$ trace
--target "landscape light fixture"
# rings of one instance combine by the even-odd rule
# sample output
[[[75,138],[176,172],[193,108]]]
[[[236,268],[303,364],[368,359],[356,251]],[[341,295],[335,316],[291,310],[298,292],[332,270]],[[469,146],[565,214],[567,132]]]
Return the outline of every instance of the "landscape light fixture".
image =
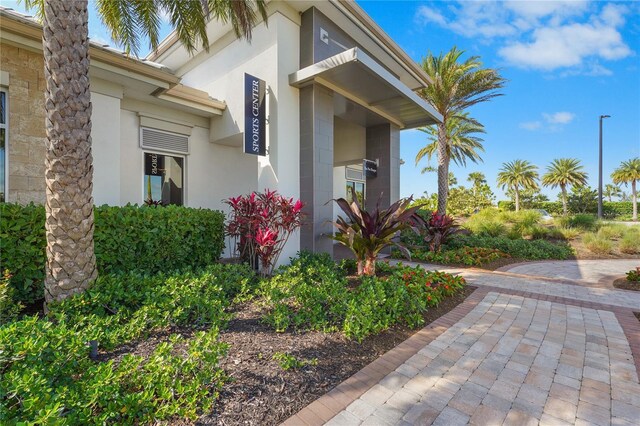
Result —
[[[599,120],[599,169],[598,192],[598,218],[603,220],[603,119],[612,117],[609,115],[600,115]]]

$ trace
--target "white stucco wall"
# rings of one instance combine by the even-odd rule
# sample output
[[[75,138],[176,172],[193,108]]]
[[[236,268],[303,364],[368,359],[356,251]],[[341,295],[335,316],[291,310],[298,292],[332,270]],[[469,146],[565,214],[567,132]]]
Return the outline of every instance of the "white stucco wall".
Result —
[[[121,196],[121,185],[120,138],[120,102],[119,98],[92,92],[91,99],[93,108],[91,137],[92,141],[92,151],[94,172],[93,181],[93,195],[95,205],[119,205]]]
[[[254,29],[251,43],[236,39],[220,49],[213,46],[209,54],[200,53],[208,57],[195,57],[198,64],[181,76],[184,84],[207,91],[210,95],[226,102],[228,106],[222,117],[212,118],[210,140],[219,140],[242,132],[244,127],[244,74],[248,73],[266,81],[267,87],[267,156],[257,157],[243,153],[241,146],[227,146],[209,142],[207,148],[200,146],[201,153],[192,152],[189,167],[195,169],[201,166],[223,171],[224,175],[212,174],[210,180],[202,185],[219,186],[219,194],[226,192],[223,198],[233,195],[245,194],[255,190],[276,189],[284,196],[298,199],[300,190],[299,171],[299,107],[298,90],[288,84],[288,75],[299,69],[299,24],[277,12],[269,17],[269,26],[260,25]],[[290,239],[281,256],[281,263],[285,262],[299,250],[299,236],[297,232]],[[209,152],[216,158],[204,157],[204,152]],[[186,185],[196,189],[191,178]]]

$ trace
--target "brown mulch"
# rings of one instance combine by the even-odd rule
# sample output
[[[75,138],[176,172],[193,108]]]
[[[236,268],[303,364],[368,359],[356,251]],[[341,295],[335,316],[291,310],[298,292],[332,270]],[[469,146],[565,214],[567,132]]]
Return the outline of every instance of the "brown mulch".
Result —
[[[613,282],[613,286],[620,289],[636,291],[640,291],[640,282],[628,281],[625,276],[617,279]]]
[[[346,339],[339,333],[308,332],[304,333],[276,333],[260,321],[261,313],[254,304],[246,304],[238,308],[235,319],[230,322],[227,329],[221,332],[221,339],[231,344],[228,355],[220,364],[232,380],[223,387],[215,413],[200,418],[197,424],[210,425],[275,425],[285,420],[383,354],[411,336],[416,330],[399,326],[375,336],[371,336],[360,343]],[[459,295],[443,300],[441,304],[425,313],[426,325],[460,305],[476,288],[468,285]],[[298,369],[283,370],[273,357],[276,352],[292,354],[297,360],[317,361],[317,365],[307,365]]]

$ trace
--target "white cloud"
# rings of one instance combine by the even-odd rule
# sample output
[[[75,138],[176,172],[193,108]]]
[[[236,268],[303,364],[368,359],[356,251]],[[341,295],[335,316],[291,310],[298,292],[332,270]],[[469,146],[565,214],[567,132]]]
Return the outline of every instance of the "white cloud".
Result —
[[[558,27],[546,27],[534,30],[532,42],[515,42],[500,49],[498,53],[510,63],[520,67],[547,70],[581,65],[586,58],[593,57],[609,60],[621,59],[630,55],[631,51],[622,39],[621,35],[616,28],[605,26],[599,23],[589,23],[585,24],[570,24]]]
[[[560,130],[563,126],[568,124],[574,120],[576,116],[573,112],[561,111],[560,112],[550,113],[542,113],[543,120],[538,120],[523,122],[519,123],[519,127],[528,131],[533,131],[544,130],[550,132],[555,132]]]
[[[540,121],[531,121],[529,122],[524,122],[519,124],[519,127],[524,129],[527,130],[532,131],[537,130],[541,128],[542,124]]]
[[[579,74],[597,76],[611,75],[611,71],[599,62],[618,60],[629,56],[634,53],[623,39],[619,29],[625,24],[625,16],[632,13],[627,5],[609,3],[604,5],[583,0],[558,1],[554,0],[502,0],[497,1],[469,1],[447,2],[445,6],[420,6],[416,13],[417,21],[425,25],[437,25],[469,38],[475,38],[482,42],[496,41],[501,44],[497,54],[509,64],[521,68],[548,71],[560,70],[564,76]]]
[[[570,112],[557,112],[552,114],[544,113],[542,114],[545,120],[550,124],[567,124],[571,122],[575,118],[575,114]]]

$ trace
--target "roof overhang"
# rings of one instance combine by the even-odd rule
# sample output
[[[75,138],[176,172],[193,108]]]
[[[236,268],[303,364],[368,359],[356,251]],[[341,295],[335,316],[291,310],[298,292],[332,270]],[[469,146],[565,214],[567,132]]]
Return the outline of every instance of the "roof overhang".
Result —
[[[409,129],[438,123],[442,121],[442,117],[430,104],[420,97],[384,68],[360,49],[353,48],[339,54],[311,65],[294,73],[289,76],[290,85],[300,88],[313,84],[320,84],[359,104],[386,119],[401,129]]]

